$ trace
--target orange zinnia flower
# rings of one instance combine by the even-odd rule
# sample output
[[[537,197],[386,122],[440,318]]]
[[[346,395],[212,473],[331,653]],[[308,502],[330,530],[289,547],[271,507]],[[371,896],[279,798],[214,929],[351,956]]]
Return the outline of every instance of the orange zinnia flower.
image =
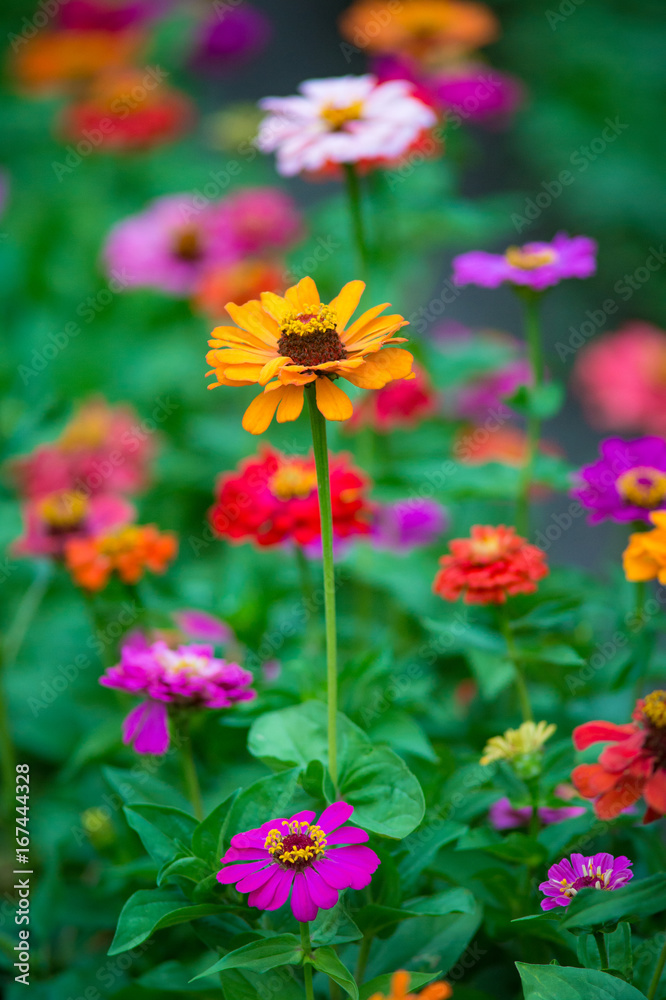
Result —
[[[650,514],[650,519],[655,526],[653,530],[630,534],[629,543],[623,554],[623,565],[627,580],[634,582],[645,581],[657,578],[660,584],[666,584],[666,511],[655,511]]]
[[[177,540],[172,532],[161,532],[153,525],[131,525],[114,531],[88,538],[71,539],[65,546],[65,559],[67,567],[76,583],[87,590],[100,591],[106,586],[112,573],[116,573],[125,584],[136,584],[147,569],[154,573],[163,573],[177,552]]]
[[[219,327],[214,330],[207,358],[217,379],[208,388],[224,385],[237,386],[255,384],[265,386],[263,393],[253,400],[243,417],[243,428],[256,435],[266,430],[276,412],[279,423],[297,419],[303,407],[305,385],[314,383],[318,410],[329,420],[347,420],[353,413],[351,401],[333,381],[340,377],[362,388],[379,389],[394,379],[412,378],[412,355],[405,349],[384,346],[405,341],[392,335],[408,322],[400,315],[379,316],[389,303],[371,307],[346,329],[347,323],[357,307],[365,287],[362,281],[350,281],[328,305],[322,304],[314,281],[307,276],[281,296],[270,292],[261,293],[261,301],[252,300],[241,306],[229,302],[225,309],[240,327]]]
[[[418,995],[407,992],[410,984],[411,976],[409,972],[402,970],[395,973],[392,977],[389,995],[385,997],[383,993],[375,993],[368,1000],[447,1000],[453,995],[451,986],[446,982],[442,981],[427,985]]]
[[[68,90],[96,78],[100,73],[121,68],[128,65],[139,56],[145,40],[144,33],[131,29],[122,32],[102,30],[61,30],[45,32],[31,39],[25,47],[16,53],[10,68],[18,85],[30,91],[45,92]]]

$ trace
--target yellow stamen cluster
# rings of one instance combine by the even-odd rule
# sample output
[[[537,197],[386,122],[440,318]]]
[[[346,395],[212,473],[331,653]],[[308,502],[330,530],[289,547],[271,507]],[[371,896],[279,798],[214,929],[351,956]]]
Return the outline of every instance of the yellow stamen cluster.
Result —
[[[470,551],[474,560],[483,563],[492,561],[500,556],[502,552],[502,543],[499,533],[489,533],[480,538],[474,538],[470,545]]]
[[[556,253],[551,250],[545,249],[541,251],[530,252],[520,247],[515,246],[511,246],[506,251],[504,255],[507,263],[522,270],[530,271],[554,262],[556,258]]]
[[[294,311],[287,315],[280,325],[282,333],[286,335],[309,336],[314,334],[328,332],[336,329],[337,319],[335,311],[326,305],[306,305],[298,311]]]
[[[315,860],[324,855],[327,844],[325,833],[318,825],[310,825],[307,821],[294,821],[290,823],[282,821],[283,831],[273,828],[267,835],[264,846],[274,858],[283,864],[294,865]],[[311,843],[302,843],[308,839]]]
[[[298,460],[282,464],[270,479],[268,484],[270,492],[279,500],[286,501],[293,499],[302,499],[310,495],[317,488],[317,481],[315,469]]]
[[[360,99],[345,107],[337,107],[333,105],[326,105],[320,112],[321,117],[330,127],[332,131],[338,131],[342,129],[346,123],[360,119],[363,113],[363,102]]]
[[[666,498],[666,475],[661,471],[651,467],[636,467],[624,473],[618,478],[616,485],[619,492],[624,499],[638,506],[649,508],[657,506]]]
[[[643,708],[643,713],[652,725],[658,728],[666,728],[666,691],[662,690],[656,690],[645,697]]]
[[[58,446],[60,450],[68,452],[99,448],[104,442],[108,434],[110,421],[108,411],[105,406],[93,403],[86,406],[71,420],[58,439]]]
[[[63,530],[71,529],[79,525],[86,516],[88,509],[88,501],[86,495],[78,491],[63,490],[48,496],[41,501],[39,508],[42,518],[53,528]]]
[[[142,536],[141,528],[131,525],[108,534],[100,541],[100,551],[104,554],[112,556],[134,548],[138,545]]]
[[[530,721],[523,723],[517,730],[509,729],[501,736],[496,736],[488,740],[480,763],[486,765],[501,760],[511,761],[519,757],[535,753],[541,750],[544,744],[556,730],[556,726],[542,721],[538,723]]]

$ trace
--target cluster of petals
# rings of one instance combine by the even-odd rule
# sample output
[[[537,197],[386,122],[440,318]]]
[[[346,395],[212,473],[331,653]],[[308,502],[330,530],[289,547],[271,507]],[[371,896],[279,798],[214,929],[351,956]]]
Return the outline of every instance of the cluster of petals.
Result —
[[[537,723],[529,720],[522,723],[518,729],[507,729],[503,735],[490,738],[487,743],[480,764],[487,765],[502,760],[511,761],[519,757],[536,753],[542,750],[543,746],[556,730],[556,726],[543,721]]]
[[[569,859],[565,858],[548,869],[548,881],[542,882],[539,887],[546,897],[541,902],[542,910],[547,911],[559,907],[566,907],[582,888],[590,887],[600,890],[615,890],[623,887],[632,879],[633,873],[630,869],[633,863],[630,859],[624,856],[614,857],[607,853],[599,853],[589,857],[574,852]]]
[[[381,316],[388,303],[372,307],[347,327],[366,286],[362,281],[350,281],[328,305],[322,304],[314,281],[306,276],[282,296],[266,292],[242,306],[229,302],[225,308],[238,327],[216,327],[207,357],[215,379],[208,388],[257,384],[265,388],[252,402],[243,417],[243,428],[254,434],[265,432],[275,414],[279,423],[296,420],[303,409],[305,386],[314,384],[317,409],[329,420],[347,420],[353,413],[352,401],[334,381],[340,377],[361,388],[379,389],[395,379],[411,378],[413,357],[408,351],[388,345],[405,342],[394,334],[408,322],[400,315]]]
[[[585,236],[570,237],[563,233],[558,233],[551,242],[532,242],[521,247],[511,246],[503,254],[495,254],[483,251],[471,251],[458,256],[453,261],[453,282],[460,286],[471,284],[488,288],[496,288],[505,282],[539,292],[567,278],[588,278],[596,272],[596,242]]]
[[[453,991],[450,985],[444,981],[440,981],[426,985],[418,994],[408,992],[411,980],[411,974],[404,970],[400,970],[392,975],[389,994],[386,995],[380,992],[371,995],[368,1000],[449,1000],[453,995]]]
[[[445,600],[454,601],[462,596],[466,604],[503,604],[510,596],[536,592],[538,582],[549,573],[545,553],[516,534],[512,527],[496,526],[472,526],[470,538],[454,539],[450,542],[450,553],[440,559],[441,568],[434,581],[433,590]]]
[[[89,496],[79,491],[62,489],[28,499],[23,505],[24,532],[13,544],[11,552],[20,557],[39,557],[62,558],[70,541],[81,540],[115,529],[127,524],[133,519],[135,512],[133,505],[125,498],[117,494],[105,493]]]
[[[321,538],[321,526],[315,464],[313,456],[287,456],[270,447],[263,447],[258,454],[241,463],[239,470],[221,475],[216,488],[216,501],[209,514],[211,525],[218,535],[234,541],[252,541],[259,546],[267,547],[289,542],[305,547]],[[370,533],[374,509],[366,496],[370,481],[343,455],[330,455],[330,482],[334,535],[337,540]]]
[[[391,503],[375,504],[372,525],[372,542],[375,548],[386,550],[397,554],[408,553],[414,549],[430,545],[447,529],[449,518],[447,510],[435,500],[417,497],[398,501]]]
[[[213,709],[229,708],[239,702],[252,700],[256,693],[251,687],[253,675],[235,663],[230,663],[215,657],[212,646],[192,644],[172,648],[163,640],[147,645],[130,642],[123,645],[120,663],[108,669],[100,679],[101,685],[132,694],[143,696],[147,699],[133,709],[124,721],[123,738],[125,744],[132,744],[138,753],[163,754],[169,745],[167,704],[178,710],[206,708]]]
[[[602,750],[597,763],[578,765],[571,774],[572,782],[583,797],[594,800],[595,815],[604,820],[613,819],[643,796],[648,806],[643,821],[648,824],[666,814],[666,692],[657,690],[636,702],[632,723],[620,725],[604,721],[592,721],[579,726],[574,731],[572,739],[577,750],[584,750],[596,743],[603,742],[609,744]]]
[[[314,920],[320,910],[332,909],[338,901],[340,892],[349,888],[359,891],[368,885],[380,862],[375,852],[365,845],[369,835],[364,831],[347,823],[353,812],[353,806],[339,800],[327,807],[317,820],[315,811],[304,810],[288,818],[271,819],[258,828],[234,835],[229,848],[222,859],[223,867],[217,874],[218,881],[225,885],[233,884],[240,893],[248,893],[248,906],[270,911],[279,909],[291,898],[291,909],[296,920],[303,922]]]
[[[578,474],[579,485],[571,493],[590,511],[589,520],[592,524],[608,519],[621,523],[636,521],[649,522],[652,512],[666,507],[666,441],[660,437],[650,436],[629,441],[618,438],[608,438],[601,442],[599,460],[581,469]]]
[[[576,358],[574,373],[574,386],[588,418],[597,427],[603,430],[619,430],[666,436],[666,335],[664,331],[650,324],[636,320],[628,323],[615,332],[605,334],[586,346]]]
[[[67,540],[64,549],[65,563],[74,582],[85,590],[98,591],[104,589],[114,573],[124,583],[132,585],[137,583],[147,571],[156,574],[163,574],[177,553],[178,547],[176,536],[171,532],[160,532],[156,526],[130,524],[113,530],[86,537],[74,537]]]
[[[257,143],[262,152],[276,152],[276,168],[282,176],[331,174],[350,164],[366,169],[394,164],[411,149],[415,148],[437,121],[435,111],[414,94],[415,86],[405,79],[381,82],[372,74],[304,81],[299,87],[299,95],[285,98],[269,97],[260,101],[260,107],[269,113],[260,125]]]

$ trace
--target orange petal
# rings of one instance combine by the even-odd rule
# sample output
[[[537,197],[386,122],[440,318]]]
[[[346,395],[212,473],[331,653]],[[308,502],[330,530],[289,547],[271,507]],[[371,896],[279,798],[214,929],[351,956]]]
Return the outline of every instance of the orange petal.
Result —
[[[290,362],[290,358],[282,356],[277,357],[272,359],[264,364],[258,380],[262,385],[266,385],[280,370],[285,364]]]
[[[408,377],[411,373],[413,357],[409,352],[401,348],[387,348],[377,352],[367,359],[364,365],[353,371],[345,374],[345,379],[362,388],[373,389],[380,389],[390,381]]]
[[[265,391],[252,401],[245,412],[242,422],[243,428],[253,434],[263,433],[269,426],[285,391],[283,387],[279,386],[271,391]]]
[[[272,347],[276,344],[279,333],[279,328],[272,318],[261,309],[261,303],[255,300],[252,300],[241,306],[229,302],[224,306],[232,319],[243,329],[255,336],[261,343],[261,348]]]
[[[262,292],[260,297],[262,305],[265,311],[279,324],[291,310],[291,306],[283,297],[271,292]]]
[[[337,330],[341,331],[352,316],[358,305],[366,286],[364,282],[359,280],[354,280],[346,284],[341,290],[337,297],[330,302],[330,307],[335,310],[337,317]]]
[[[384,303],[373,307],[365,312],[345,331],[341,331],[341,339],[346,345],[361,328],[374,319],[390,305],[390,303]]]
[[[409,323],[400,314],[392,314],[379,317],[365,324],[356,331],[351,337],[347,337],[346,344],[354,350],[360,349],[363,342],[374,337],[379,336],[387,337]]]
[[[348,419],[352,416],[353,410],[352,404],[347,394],[328,378],[324,377],[316,379],[316,400],[318,409],[326,419],[339,421]]]
[[[251,363],[262,366],[273,356],[269,351],[245,350],[229,348],[222,349],[214,349],[207,353],[207,357],[208,363],[221,366]]]
[[[320,304],[320,296],[316,285],[313,279],[308,276],[304,276],[298,283],[296,287],[297,294],[300,307]]]
[[[259,382],[259,378],[263,367],[259,364],[249,364],[231,365],[224,368],[224,377],[234,382],[240,382],[244,384],[250,384]]]
[[[303,408],[304,400],[304,390],[302,386],[290,385],[286,385],[282,393],[282,397],[277,412],[277,419],[278,423],[282,423],[295,420],[299,417]]]

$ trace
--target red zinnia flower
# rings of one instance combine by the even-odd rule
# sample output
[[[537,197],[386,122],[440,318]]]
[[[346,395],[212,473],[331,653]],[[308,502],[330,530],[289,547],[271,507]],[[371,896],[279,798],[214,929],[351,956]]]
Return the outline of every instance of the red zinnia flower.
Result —
[[[443,556],[440,560],[441,569],[435,578],[433,590],[446,600],[454,601],[464,594],[464,602],[470,604],[504,604],[509,596],[537,591],[537,581],[547,575],[549,571],[545,561],[545,553],[516,534],[513,528],[474,525],[471,530],[471,539],[455,539],[450,542],[451,554]]]
[[[270,546],[289,541],[305,546],[320,539],[320,518],[315,465],[313,457],[290,457],[266,446],[255,456],[242,463],[238,471],[224,474],[217,483],[217,501],[210,513],[210,521],[217,534],[237,541],[250,540],[261,546]],[[364,493],[370,483],[361,472],[352,466],[345,455],[330,455],[330,474],[334,533],[337,538],[344,538],[357,534],[368,534],[371,526],[372,509]]]
[[[350,421],[350,428],[370,426],[380,433],[385,433],[397,428],[412,428],[437,411],[438,398],[423,370],[414,364],[412,371],[415,377],[411,380],[394,381],[374,392],[369,392],[358,404]]]
[[[594,799],[595,814],[602,819],[612,819],[643,796],[648,804],[643,823],[649,823],[666,814],[666,691],[658,690],[637,701],[633,715],[634,723],[619,725],[604,721],[593,721],[577,727],[573,733],[574,746],[580,751],[597,742],[607,742],[611,744],[602,751],[597,764],[581,764],[572,771],[572,781],[583,798]]]

